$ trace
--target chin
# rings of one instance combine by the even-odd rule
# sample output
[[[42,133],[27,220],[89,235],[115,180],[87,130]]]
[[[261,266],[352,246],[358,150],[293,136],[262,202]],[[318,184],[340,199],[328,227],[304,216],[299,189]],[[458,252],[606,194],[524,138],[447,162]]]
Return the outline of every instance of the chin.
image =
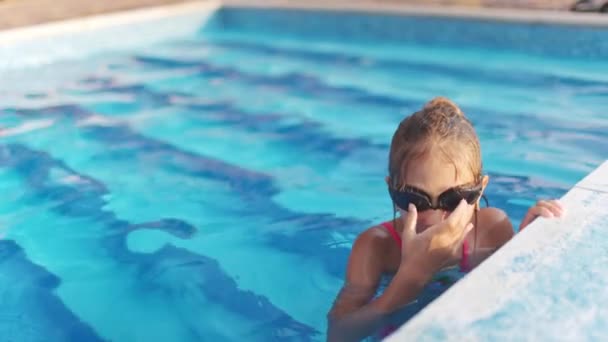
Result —
[[[429,228],[431,226],[429,225],[425,226],[417,226],[416,229],[416,233],[418,234],[423,232]]]

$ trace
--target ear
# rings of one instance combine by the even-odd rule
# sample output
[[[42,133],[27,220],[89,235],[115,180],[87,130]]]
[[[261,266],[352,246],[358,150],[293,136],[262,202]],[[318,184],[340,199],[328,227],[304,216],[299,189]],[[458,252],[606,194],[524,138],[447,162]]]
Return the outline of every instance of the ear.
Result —
[[[488,175],[484,175],[481,180],[482,188],[482,194],[483,192],[484,190],[485,192],[485,189],[489,182],[489,177]]]
[[[487,186],[489,182],[489,177],[488,175],[484,175],[481,180],[482,190],[481,195],[483,195]],[[480,206],[481,196],[480,197],[477,201],[476,205],[476,209],[479,210]]]
[[[390,185],[390,180],[391,180],[390,176],[386,176],[385,179],[386,184],[389,185]]]

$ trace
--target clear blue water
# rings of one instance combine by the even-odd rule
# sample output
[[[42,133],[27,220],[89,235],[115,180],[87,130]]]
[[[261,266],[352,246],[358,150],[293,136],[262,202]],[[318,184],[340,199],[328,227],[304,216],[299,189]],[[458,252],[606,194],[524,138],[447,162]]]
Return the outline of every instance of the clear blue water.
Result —
[[[599,60],[543,56],[472,46],[455,47],[417,43],[338,41],[261,32],[202,30],[196,34],[144,47],[98,54],[79,59],[5,71],[0,86],[0,188],[5,198],[0,204],[0,221],[5,237],[0,242],[0,295],[3,311],[0,317],[0,335],[16,341],[273,341],[323,341],[326,314],[341,284],[349,248],[357,234],[375,222],[391,217],[392,212],[384,184],[389,140],[399,121],[435,95],[449,96],[462,106],[475,125],[481,138],[485,170],[492,177],[487,194],[491,204],[507,211],[516,226],[530,204],[540,198],[559,197],[608,156],[608,64]]]

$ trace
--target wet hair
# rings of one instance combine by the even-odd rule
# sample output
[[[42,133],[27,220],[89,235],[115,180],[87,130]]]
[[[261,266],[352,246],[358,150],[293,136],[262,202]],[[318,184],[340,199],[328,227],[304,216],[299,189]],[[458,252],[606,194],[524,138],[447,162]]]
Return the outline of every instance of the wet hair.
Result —
[[[478,137],[471,123],[458,106],[448,99],[443,97],[437,97],[426,103],[422,109],[402,120],[393,136],[390,148],[388,169],[392,187],[399,189],[405,186],[405,182],[408,166],[417,159],[432,153],[438,153],[443,158],[454,165],[457,177],[459,170],[468,169],[474,177],[474,181],[480,181],[482,174],[481,149]]]

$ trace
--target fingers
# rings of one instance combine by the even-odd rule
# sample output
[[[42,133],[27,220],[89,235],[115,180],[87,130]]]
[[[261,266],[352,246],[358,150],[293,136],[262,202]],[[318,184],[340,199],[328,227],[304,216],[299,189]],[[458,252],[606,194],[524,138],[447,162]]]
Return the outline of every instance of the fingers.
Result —
[[[545,210],[541,210],[541,212],[540,216],[549,218],[554,217],[561,217],[563,213],[564,210],[559,201],[555,200],[551,200],[547,201],[542,200],[537,203],[537,206],[542,208]]]
[[[412,240],[416,235],[417,211],[415,205],[410,203],[408,207],[408,211],[404,221],[404,228],[402,233],[402,237],[404,245],[408,242]]]
[[[429,243],[428,250],[430,258],[436,261],[442,261],[436,264],[440,266],[453,259],[466,236],[475,227],[470,221],[474,207],[464,201],[459,204],[458,208],[453,211],[447,219],[436,224],[430,227],[419,235],[425,237]]]
[[[563,209],[561,205],[558,201],[554,200],[548,201],[542,200],[537,202],[537,204],[529,210],[529,214],[532,214],[533,218],[540,216],[546,218],[560,217],[563,213]]]
[[[520,225],[520,231],[522,230],[536,219],[537,217],[541,216],[547,218],[552,218],[553,216],[552,212],[544,206],[539,206],[537,203],[537,205],[529,209],[521,224]]]
[[[532,209],[528,211],[528,212],[525,216],[520,224],[519,231],[521,231],[527,226],[537,217],[532,211]]]
[[[463,236],[466,237],[468,233],[472,230],[473,230],[474,226],[473,223],[470,223],[465,227],[464,234]]]
[[[536,205],[530,208],[520,225],[520,231],[522,230],[538,217],[548,218],[552,218],[559,217],[563,216],[565,211],[561,203],[557,200],[541,200],[536,203]]]
[[[449,215],[447,219],[452,227],[457,228],[464,227],[466,228],[471,218],[475,206],[469,205],[463,198],[455,210]]]

